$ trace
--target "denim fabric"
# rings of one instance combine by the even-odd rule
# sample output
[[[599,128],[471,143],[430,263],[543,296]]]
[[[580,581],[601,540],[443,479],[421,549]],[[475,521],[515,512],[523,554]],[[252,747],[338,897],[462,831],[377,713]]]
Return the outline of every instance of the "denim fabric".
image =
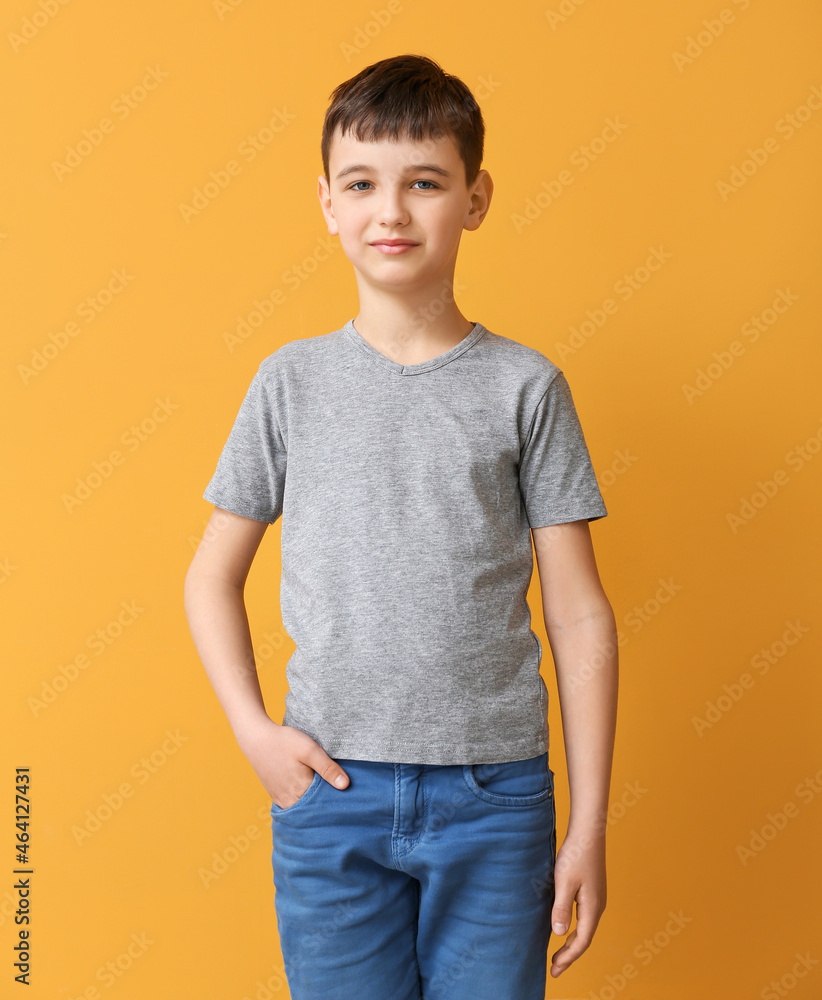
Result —
[[[490,764],[462,765],[411,764],[335,758],[351,779],[347,789],[337,790],[315,772],[311,785],[297,802],[284,809],[272,803],[273,867],[276,913],[285,971],[293,1000],[544,1000],[556,854],[554,776],[545,753],[529,759]]]

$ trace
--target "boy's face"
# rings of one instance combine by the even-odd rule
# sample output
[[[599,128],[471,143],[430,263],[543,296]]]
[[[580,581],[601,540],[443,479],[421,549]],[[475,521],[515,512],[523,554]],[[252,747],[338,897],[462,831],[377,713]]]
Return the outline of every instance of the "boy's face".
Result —
[[[351,134],[341,137],[338,129],[331,146],[329,157],[329,179],[319,176],[318,195],[330,235],[340,235],[343,250],[355,269],[358,281],[386,291],[403,291],[413,296],[425,295],[427,286],[440,286],[443,277],[452,279],[462,230],[476,230],[487,212],[493,187],[488,173],[483,169],[470,189],[466,186],[464,165],[454,140],[450,135],[417,142],[406,139],[398,141],[358,142]],[[385,246],[384,240],[411,242],[404,249]]]

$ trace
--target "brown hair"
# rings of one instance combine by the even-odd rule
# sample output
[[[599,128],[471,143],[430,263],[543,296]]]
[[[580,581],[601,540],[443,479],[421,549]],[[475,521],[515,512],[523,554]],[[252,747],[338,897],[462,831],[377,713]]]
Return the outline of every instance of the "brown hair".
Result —
[[[482,162],[485,128],[480,108],[467,86],[455,76],[445,73],[435,61],[422,55],[407,54],[385,59],[368,66],[350,79],[338,85],[332,93],[324,121],[321,146],[324,175],[329,177],[329,155],[332,140],[339,126],[341,136],[351,132],[358,141],[379,141],[387,136],[393,139],[406,138],[416,142],[449,134],[453,137],[465,167],[467,187],[475,181]]]

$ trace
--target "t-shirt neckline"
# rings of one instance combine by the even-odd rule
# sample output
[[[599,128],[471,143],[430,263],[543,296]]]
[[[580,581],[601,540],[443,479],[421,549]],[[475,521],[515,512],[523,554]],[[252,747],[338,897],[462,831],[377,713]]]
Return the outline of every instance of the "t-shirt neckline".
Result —
[[[425,373],[439,368],[451,362],[473,346],[486,332],[486,328],[479,322],[475,322],[472,329],[462,340],[449,350],[432,359],[412,365],[404,365],[389,358],[381,353],[362,337],[355,327],[353,317],[347,321],[342,330],[350,342],[389,371],[398,375],[413,375]]]

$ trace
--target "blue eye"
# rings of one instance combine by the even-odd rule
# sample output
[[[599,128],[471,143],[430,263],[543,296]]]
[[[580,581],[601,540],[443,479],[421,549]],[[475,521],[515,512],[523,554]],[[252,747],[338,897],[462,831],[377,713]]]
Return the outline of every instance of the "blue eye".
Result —
[[[419,190],[433,190],[438,188],[439,186],[432,182],[426,179],[421,179],[413,183],[416,184],[425,184],[430,186]],[[366,190],[357,186],[359,185],[367,185],[371,186],[371,182],[363,181],[359,181],[351,184],[350,187],[351,190],[361,191]]]

